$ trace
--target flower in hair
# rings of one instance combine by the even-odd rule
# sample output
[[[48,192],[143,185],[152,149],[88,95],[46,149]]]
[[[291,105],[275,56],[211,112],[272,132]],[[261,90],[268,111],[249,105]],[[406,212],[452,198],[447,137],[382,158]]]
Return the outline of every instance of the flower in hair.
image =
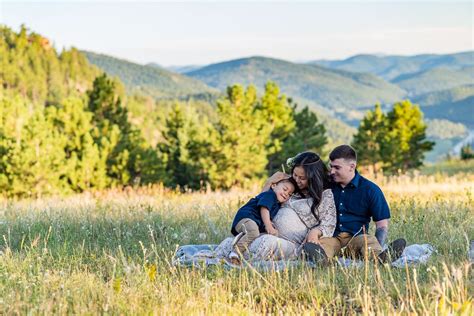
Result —
[[[288,167],[288,168],[292,169],[293,168],[295,164],[295,160],[296,156],[295,157],[291,157],[287,159],[286,164]]]

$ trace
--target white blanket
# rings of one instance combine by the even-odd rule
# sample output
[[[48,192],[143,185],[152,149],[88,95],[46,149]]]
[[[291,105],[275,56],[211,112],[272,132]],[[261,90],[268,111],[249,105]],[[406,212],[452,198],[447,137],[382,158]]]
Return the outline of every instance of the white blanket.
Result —
[[[206,245],[185,245],[178,248],[173,259],[173,265],[185,266],[204,267],[212,265],[222,265],[227,268],[231,268],[252,267],[259,270],[280,270],[289,267],[299,266],[303,263],[296,257],[286,260],[266,260],[259,258],[253,259],[248,257],[242,266],[233,265],[223,259],[229,254],[226,253],[229,245],[232,241],[232,238],[228,238],[219,245],[208,244]],[[414,244],[406,247],[401,257],[392,263],[393,267],[402,268],[408,265],[425,264],[431,256],[435,250],[430,244]],[[338,264],[345,267],[361,267],[365,264],[359,260],[353,260],[345,258],[338,258]],[[314,264],[306,262],[307,265],[314,266]]]

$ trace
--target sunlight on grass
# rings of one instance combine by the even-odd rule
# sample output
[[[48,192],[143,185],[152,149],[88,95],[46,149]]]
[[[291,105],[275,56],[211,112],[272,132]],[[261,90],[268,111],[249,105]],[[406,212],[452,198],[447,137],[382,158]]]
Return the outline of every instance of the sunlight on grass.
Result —
[[[312,269],[304,265],[282,271],[260,272],[253,269],[227,270],[220,266],[203,269],[176,267],[170,262],[179,244],[217,243],[229,235],[229,229],[235,210],[259,189],[245,191],[194,193],[182,194],[157,188],[84,194],[63,198],[47,198],[39,200],[2,201],[0,205],[0,313],[43,314],[55,313],[172,314],[230,314],[265,313],[303,314],[405,314],[410,313],[446,315],[453,314],[472,315],[473,281],[472,266],[467,257],[469,241],[474,239],[473,177],[454,176],[438,182],[435,176],[419,176],[413,178],[405,177],[379,179],[392,207],[391,237],[403,236],[411,243],[431,243],[437,251],[428,264],[402,269],[368,264],[362,268],[329,267]]]

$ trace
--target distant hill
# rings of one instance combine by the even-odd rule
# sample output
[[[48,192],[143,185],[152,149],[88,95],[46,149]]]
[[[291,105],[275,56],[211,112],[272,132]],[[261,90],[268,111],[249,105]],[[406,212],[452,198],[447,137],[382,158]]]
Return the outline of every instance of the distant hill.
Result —
[[[194,71],[203,67],[202,65],[186,65],[182,66],[170,66],[165,68],[169,70],[171,70],[170,71],[182,74],[185,74],[183,73]]]
[[[432,119],[446,119],[451,121],[463,123],[470,128],[474,128],[474,84],[472,84],[429,93],[421,95],[412,99],[414,103],[419,104],[426,117]]]
[[[420,105],[427,118],[437,119],[446,119],[465,124],[472,128],[474,121],[474,104],[471,99],[474,95],[474,51],[442,55],[430,54],[410,56],[391,56],[357,55],[344,60],[321,60],[310,62],[310,64],[315,64],[339,70],[351,71],[361,73],[371,73],[390,81],[408,93],[405,97]]]
[[[429,139],[435,142],[435,145],[432,151],[428,152],[425,157],[426,161],[434,162],[446,157],[447,153],[453,150],[454,146],[464,139],[470,133],[464,124],[458,123],[454,123],[450,121],[442,119],[432,119],[434,120],[427,119],[426,122],[428,126],[426,134]]]
[[[448,104],[466,99],[470,96],[474,95],[474,83],[469,85],[464,85],[449,89],[432,92],[420,95],[414,98],[413,97],[413,102],[418,104],[423,107],[430,106],[436,106],[442,104]]]
[[[148,63],[144,66],[148,66],[157,68],[161,69],[166,68],[161,65],[157,63],[151,62],[152,63]]]
[[[443,55],[431,54],[427,54],[411,56],[380,56],[364,54],[351,57],[344,60],[317,60],[309,63],[320,65],[326,67],[354,72],[371,73],[381,77],[389,81],[401,75],[417,73],[434,68],[443,68],[456,70],[471,66],[474,66],[474,51]]]
[[[173,98],[210,93],[211,94],[217,93],[216,90],[197,80],[163,69],[156,65],[152,66],[145,66],[109,56],[86,51],[83,51],[90,63],[95,65],[103,70],[109,75],[119,77],[126,87],[129,93],[138,93],[158,98]]]
[[[434,68],[412,74],[408,74],[402,75],[392,80],[392,83],[396,84],[407,91],[408,91],[409,95],[414,96],[430,92],[448,89],[469,84],[474,84],[474,65],[460,69]]]
[[[255,84],[260,90],[269,79],[276,82],[284,93],[292,97],[311,101],[329,109],[340,108],[354,108],[372,105],[378,102],[383,103],[391,103],[401,99],[407,94],[402,89],[372,74],[363,74],[325,68],[316,65],[291,63],[287,61],[262,57],[251,57],[214,64],[184,74],[202,81],[211,86],[221,90],[232,84],[239,83],[244,85]]]
[[[198,65],[190,65],[174,66],[170,66],[166,67],[161,65],[157,63],[152,62],[145,65],[157,68],[169,70],[169,71],[181,74],[202,68],[204,66]]]
[[[6,26],[0,24],[0,96],[9,95],[20,95],[32,101],[35,105],[56,104],[66,97],[81,96],[90,88],[95,77],[101,73],[97,67],[89,64],[84,55],[74,48],[57,52],[49,39],[37,33],[29,31],[24,25],[18,33]]]
[[[461,123],[467,126],[472,129],[474,128],[474,95],[473,95],[466,98],[449,104],[449,107],[445,104],[441,103],[437,105],[433,105],[428,107],[422,107],[422,110],[427,118],[435,118],[444,119],[452,121]]]

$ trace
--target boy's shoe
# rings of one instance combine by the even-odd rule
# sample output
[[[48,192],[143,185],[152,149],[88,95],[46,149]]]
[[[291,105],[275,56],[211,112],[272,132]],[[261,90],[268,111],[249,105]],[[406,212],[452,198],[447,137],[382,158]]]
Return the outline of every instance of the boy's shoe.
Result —
[[[233,250],[229,255],[227,259],[229,260],[227,261],[233,265],[241,265],[241,259],[239,255],[235,252]]]
[[[392,262],[398,259],[402,254],[406,246],[406,240],[402,238],[400,238],[390,243],[386,249],[378,255],[378,259],[380,263],[387,263]]]
[[[231,245],[232,247],[232,249],[234,249],[236,245],[245,234],[245,232],[241,232],[235,236],[233,240]]]
[[[306,260],[316,263],[322,264],[324,265],[328,263],[328,257],[325,252],[323,248],[318,244],[313,243],[309,242],[306,242],[303,247],[303,253],[305,257]]]

